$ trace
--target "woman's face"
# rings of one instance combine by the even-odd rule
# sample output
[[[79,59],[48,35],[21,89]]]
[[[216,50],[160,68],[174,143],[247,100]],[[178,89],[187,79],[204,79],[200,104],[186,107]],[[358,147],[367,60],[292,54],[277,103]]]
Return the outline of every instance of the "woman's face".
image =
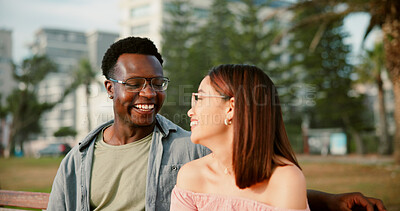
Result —
[[[229,109],[229,100],[226,100],[226,98],[220,94],[211,86],[210,81],[210,77],[206,76],[202,81],[200,85],[198,90],[197,99],[192,94],[192,108],[188,111],[188,115],[191,119],[191,139],[193,143],[198,144],[207,145],[206,140],[211,140],[218,137],[222,134],[227,131],[227,127],[224,123],[224,119],[227,117],[227,113]]]

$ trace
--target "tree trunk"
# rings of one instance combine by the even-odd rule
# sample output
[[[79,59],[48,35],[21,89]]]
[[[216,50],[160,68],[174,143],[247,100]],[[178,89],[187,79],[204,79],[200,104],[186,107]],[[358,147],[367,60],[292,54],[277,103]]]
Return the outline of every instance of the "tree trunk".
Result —
[[[355,141],[356,145],[356,153],[360,155],[364,155],[366,152],[366,150],[362,139],[360,134],[352,128],[350,128],[350,132],[352,137]]]
[[[379,154],[386,155],[390,153],[390,145],[388,137],[388,130],[387,125],[386,110],[384,94],[383,83],[380,71],[379,71],[376,78],[378,88],[379,118],[379,126],[380,131],[379,136],[380,140],[379,149]]]
[[[348,116],[342,116],[342,119],[346,127],[349,131],[352,137],[355,141],[356,145],[356,153],[360,155],[366,154],[364,153],[366,152],[365,147],[362,138],[358,131],[353,127],[350,121]]]
[[[394,147],[394,156],[396,164],[400,164],[400,58],[400,2],[397,0],[393,0],[389,2],[389,7],[388,12],[391,13],[386,15],[385,23],[381,26],[384,33],[384,43],[386,58],[386,66],[390,76],[393,85],[394,99],[395,104],[394,113],[395,122],[396,130],[393,143]]]
[[[10,127],[9,140],[8,144],[6,150],[7,148],[8,153],[8,157],[13,157],[15,154],[16,138],[16,124],[14,118],[14,116]]]
[[[395,80],[391,80],[393,81],[393,89],[395,101],[395,108],[394,113],[396,130],[395,131],[394,139],[393,144],[394,148],[394,154],[395,160],[397,164],[400,164],[400,84],[398,80],[397,83],[394,83]],[[399,80],[399,79],[400,78],[396,79]],[[399,77],[400,77],[400,76],[396,76]]]
[[[86,87],[86,95],[87,111],[88,127],[88,131],[91,131],[92,127],[91,129],[91,120],[90,116],[91,112],[90,99],[91,92],[90,91],[90,84],[87,84]]]
[[[5,152],[5,157],[7,158],[12,157],[14,156],[15,146],[15,142],[10,139],[9,142],[6,147]]]

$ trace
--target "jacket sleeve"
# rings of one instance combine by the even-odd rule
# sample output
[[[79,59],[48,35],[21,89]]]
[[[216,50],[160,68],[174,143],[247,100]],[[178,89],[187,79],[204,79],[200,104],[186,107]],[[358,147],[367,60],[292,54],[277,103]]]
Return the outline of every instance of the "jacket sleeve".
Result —
[[[55,177],[53,183],[48,205],[47,210],[62,210],[60,211],[68,210],[75,211],[81,207],[80,201],[81,197],[79,185],[81,184],[79,179],[81,175],[79,171],[81,164],[80,165],[78,146],[75,146],[66,156],[62,161]]]
[[[64,168],[65,162],[61,162],[61,164],[54,179],[52,187],[47,208],[47,210],[51,211],[54,210],[66,210],[66,203],[65,198],[66,200],[64,188],[66,182],[64,172]]]

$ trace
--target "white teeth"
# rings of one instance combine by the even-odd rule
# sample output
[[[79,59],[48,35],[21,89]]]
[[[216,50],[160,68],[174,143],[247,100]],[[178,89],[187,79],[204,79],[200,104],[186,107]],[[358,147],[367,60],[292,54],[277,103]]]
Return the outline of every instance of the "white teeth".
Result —
[[[154,104],[138,104],[134,106],[137,108],[143,110],[150,110],[154,108]]]
[[[197,121],[194,121],[190,122],[190,124],[191,127],[199,124],[198,123]]]

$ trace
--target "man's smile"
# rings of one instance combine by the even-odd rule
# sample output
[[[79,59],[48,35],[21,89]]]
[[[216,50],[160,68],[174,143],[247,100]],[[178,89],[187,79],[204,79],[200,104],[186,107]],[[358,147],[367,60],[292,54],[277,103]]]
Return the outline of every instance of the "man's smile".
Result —
[[[140,113],[150,113],[154,111],[155,105],[156,104],[137,104],[133,105],[133,108]]]

